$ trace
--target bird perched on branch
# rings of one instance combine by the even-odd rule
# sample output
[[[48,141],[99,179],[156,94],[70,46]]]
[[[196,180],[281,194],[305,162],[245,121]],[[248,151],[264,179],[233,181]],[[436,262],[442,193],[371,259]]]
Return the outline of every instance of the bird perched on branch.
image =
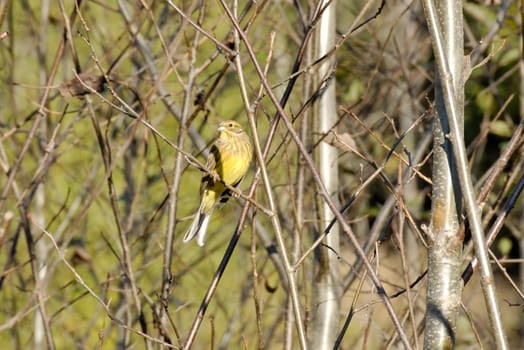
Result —
[[[239,123],[235,121],[230,120],[221,122],[217,130],[219,134],[218,138],[210,150],[210,154],[205,165],[206,169],[212,171],[213,174],[207,173],[202,177],[200,191],[200,205],[195,217],[189,229],[183,238],[183,242],[188,242],[196,236],[196,241],[199,246],[203,246],[209,220],[215,207],[220,207],[231,197],[231,191],[225,185],[236,187],[242,180],[250,164],[252,156],[252,146],[248,136],[244,131]]]

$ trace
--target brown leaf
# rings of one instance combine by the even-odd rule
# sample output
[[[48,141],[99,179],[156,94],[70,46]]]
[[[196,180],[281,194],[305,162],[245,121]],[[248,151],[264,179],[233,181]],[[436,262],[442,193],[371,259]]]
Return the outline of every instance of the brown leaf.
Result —
[[[76,266],[82,263],[90,263],[92,259],[91,260],[91,255],[82,247],[76,246],[70,259],[73,266]]]
[[[97,76],[86,73],[78,74],[80,80],[76,77],[71,80],[63,82],[59,87],[59,91],[62,96],[66,98],[76,97],[81,99],[86,95],[92,93],[88,86],[97,92],[101,92],[104,90],[105,80],[104,76]]]
[[[353,138],[349,133],[345,133],[339,134],[334,131],[330,131],[328,135],[326,135],[324,141],[330,145],[340,149],[341,150],[347,152],[358,153],[356,144]]]

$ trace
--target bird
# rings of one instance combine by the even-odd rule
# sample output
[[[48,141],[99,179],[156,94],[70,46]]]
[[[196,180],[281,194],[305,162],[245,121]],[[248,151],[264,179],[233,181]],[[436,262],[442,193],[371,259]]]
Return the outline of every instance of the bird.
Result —
[[[196,241],[199,246],[204,246],[206,233],[210,218],[215,208],[219,208],[227,202],[233,193],[225,185],[237,187],[244,177],[249,167],[252,157],[252,146],[249,138],[238,122],[231,120],[220,122],[218,129],[218,138],[211,148],[205,166],[206,169],[212,171],[213,174],[207,173],[203,175],[200,188],[200,205],[191,225],[183,238],[183,242],[186,243],[196,237]]]

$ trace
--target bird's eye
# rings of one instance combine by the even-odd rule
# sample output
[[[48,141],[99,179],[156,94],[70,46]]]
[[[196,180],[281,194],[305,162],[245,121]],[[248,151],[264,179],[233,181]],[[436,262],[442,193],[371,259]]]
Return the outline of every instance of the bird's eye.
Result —
[[[233,127],[233,123],[229,123],[228,125],[231,129]]]

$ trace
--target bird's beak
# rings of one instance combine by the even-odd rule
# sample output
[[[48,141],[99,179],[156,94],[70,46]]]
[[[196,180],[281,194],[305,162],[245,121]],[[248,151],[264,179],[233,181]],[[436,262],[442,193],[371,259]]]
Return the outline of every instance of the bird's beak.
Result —
[[[221,127],[220,125],[217,129],[217,131],[221,132],[225,130],[225,127],[221,125]]]

